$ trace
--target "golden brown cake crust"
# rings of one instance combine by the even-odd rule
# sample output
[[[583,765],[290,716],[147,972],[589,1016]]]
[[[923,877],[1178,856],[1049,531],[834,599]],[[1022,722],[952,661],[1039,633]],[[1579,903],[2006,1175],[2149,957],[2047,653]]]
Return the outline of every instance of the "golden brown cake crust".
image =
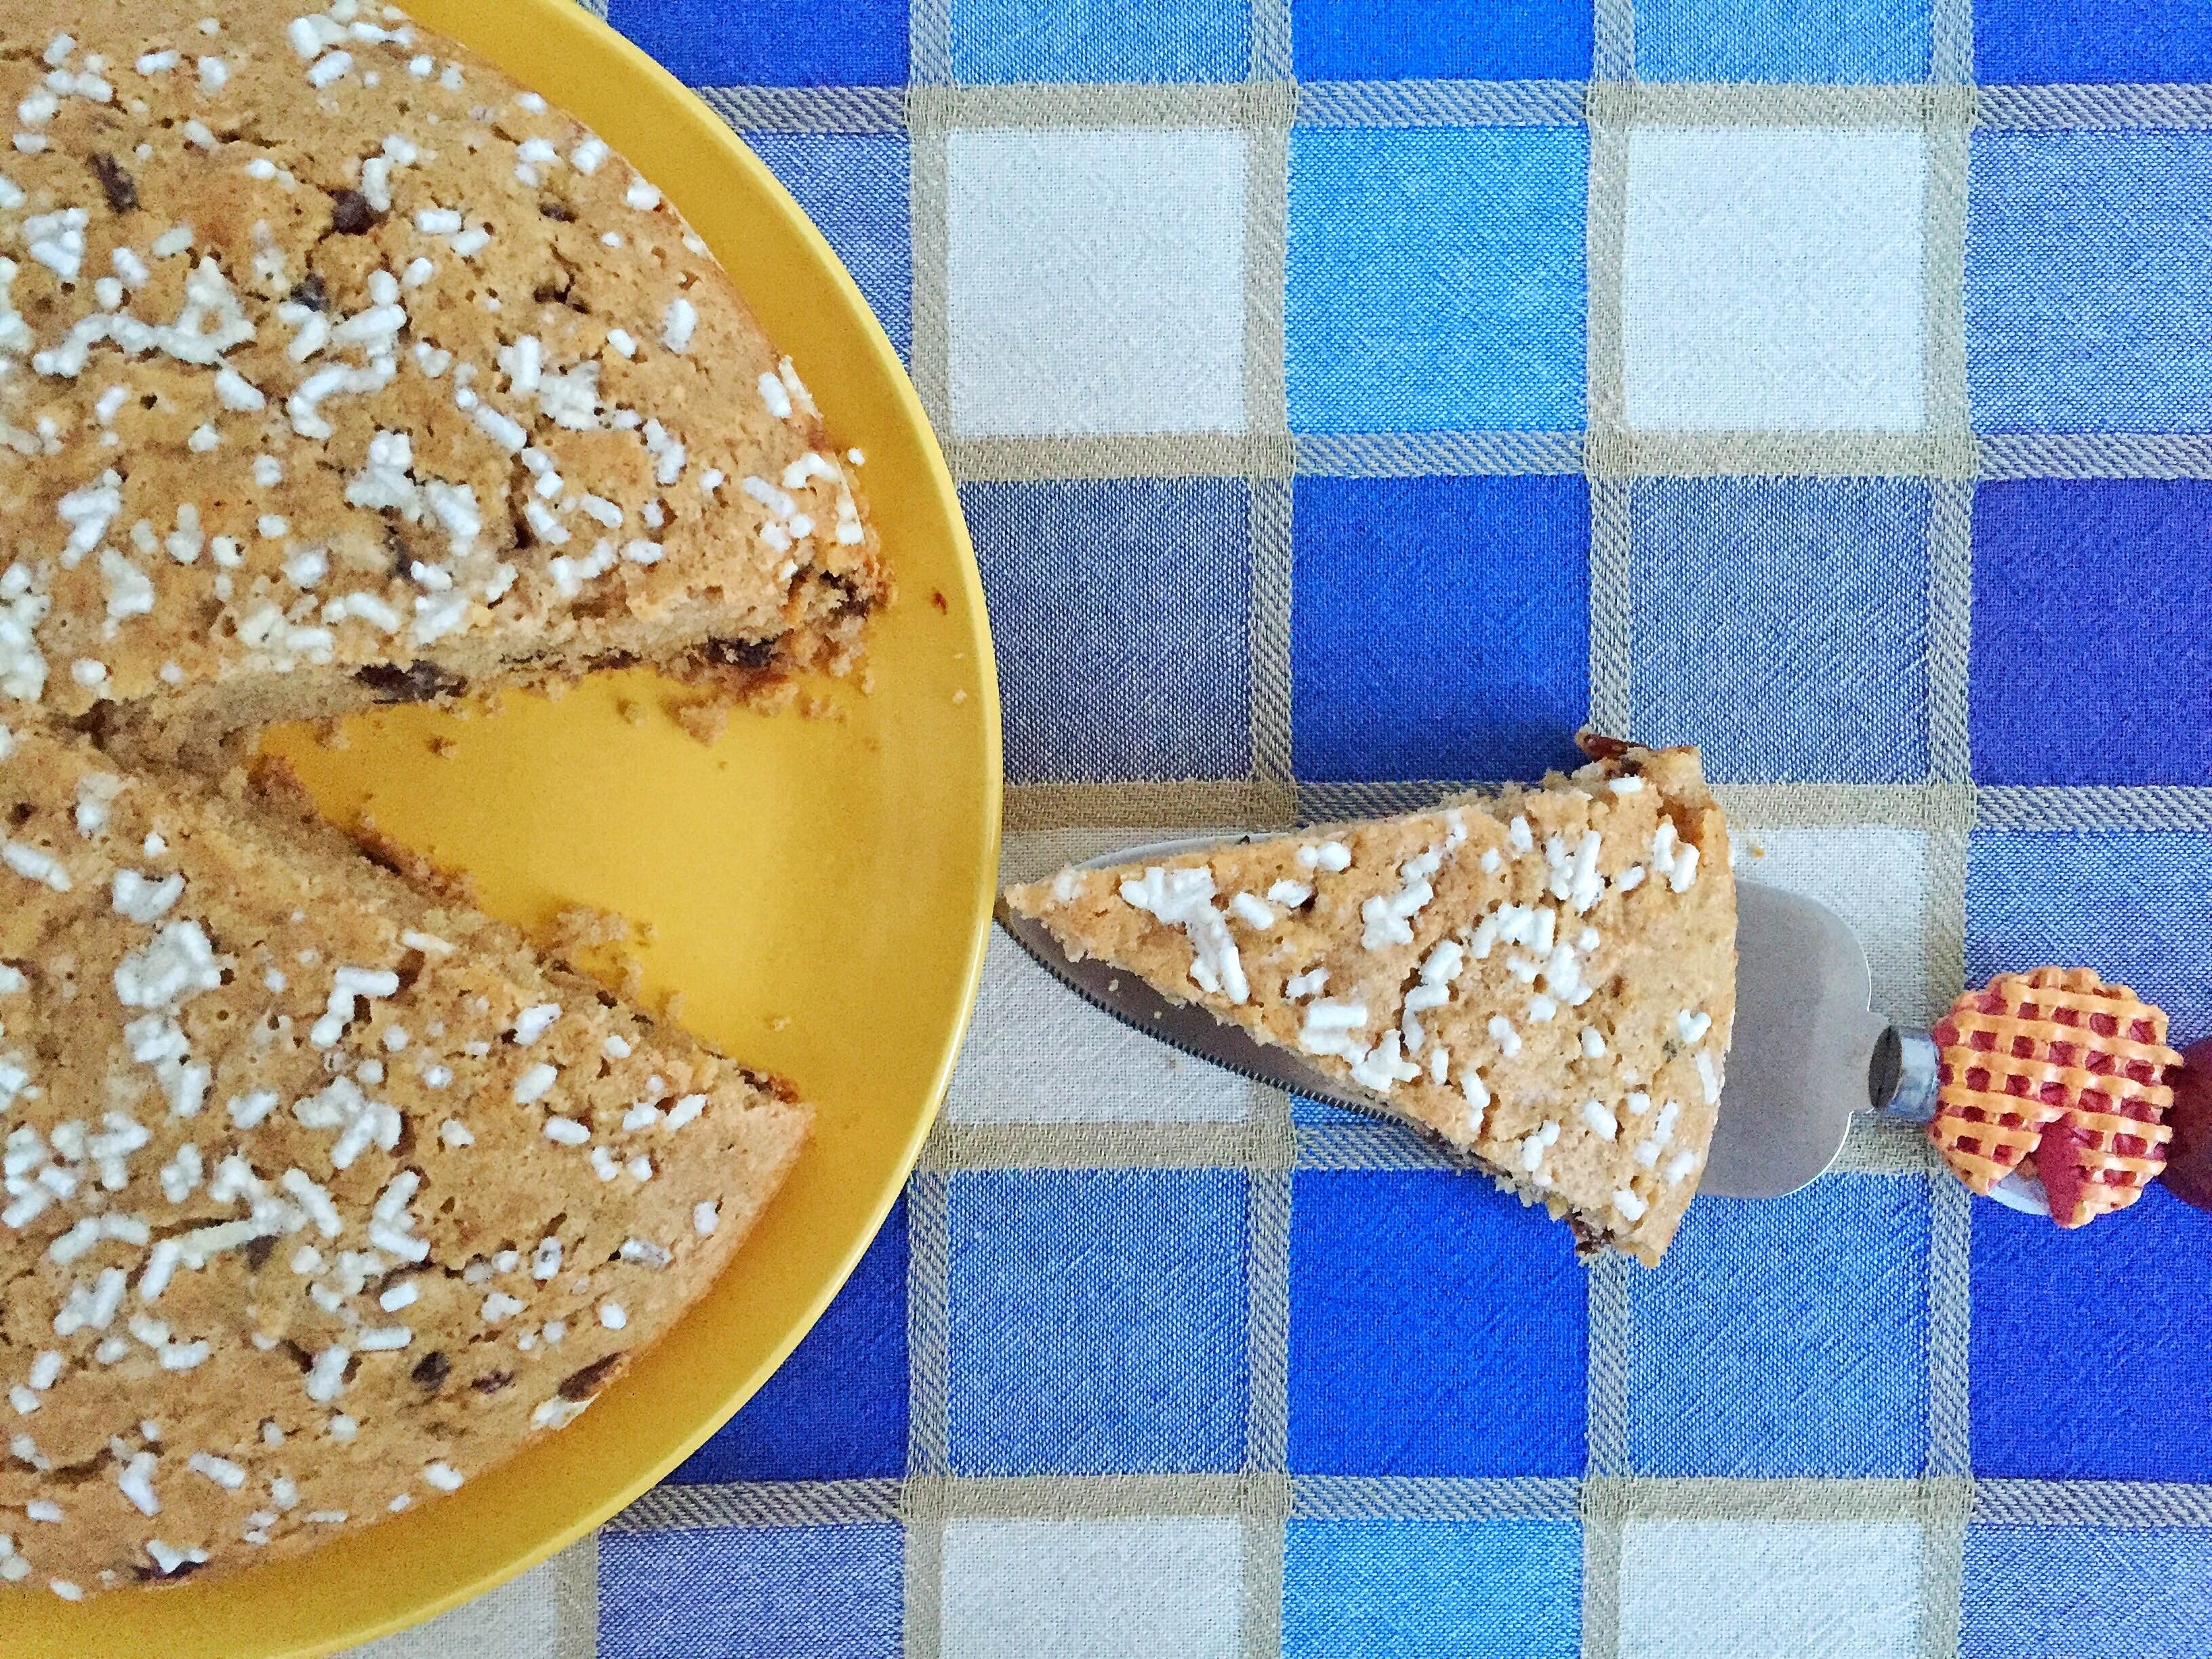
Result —
[[[580,125],[464,49],[386,9],[342,3],[324,15],[267,0],[21,0],[0,24],[0,98],[31,148],[0,149],[0,702],[104,721],[167,753],[201,748],[226,731],[388,701],[447,696],[471,680],[644,659],[702,672],[842,664],[886,586],[875,541],[804,386],[764,337],[726,275],[653,186]]]
[[[1657,1262],[1695,1191],[1711,1133],[1735,1006],[1735,899],[1725,823],[1692,750],[1628,749],[1535,790],[1516,788],[1416,813],[1098,871],[1073,871],[1006,892],[1015,912],[1041,921],[1076,958],[1102,957],[1312,1062],[1482,1163],[1501,1182],[1573,1222],[1583,1237]]]
[[[629,1357],[655,1340],[726,1264],[802,1146],[810,1115],[783,1091],[535,957],[511,930],[424,893],[355,854],[334,830],[143,776],[125,780],[90,747],[18,732],[0,763],[0,1415],[9,1428],[0,1472],[0,1577],[95,1588],[209,1561],[220,1566],[295,1552],[483,1472],[535,1433],[571,1419]]]

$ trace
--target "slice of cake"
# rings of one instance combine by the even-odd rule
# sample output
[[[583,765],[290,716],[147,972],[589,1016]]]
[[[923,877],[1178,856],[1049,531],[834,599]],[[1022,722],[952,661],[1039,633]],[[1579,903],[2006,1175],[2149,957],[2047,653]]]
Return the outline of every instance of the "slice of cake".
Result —
[[[80,1590],[291,1553],[453,1488],[581,1412],[630,1357],[655,1341],[728,1261],[803,1145],[811,1115],[785,1092],[573,974],[542,965],[514,932],[392,875],[316,822],[118,772],[87,745],[17,733],[0,763],[0,1346],[8,1453],[0,1461],[0,1577]]]
[[[341,2],[325,12],[268,0],[22,0],[9,8],[0,95],[20,130],[0,164],[0,504],[11,533],[0,561],[0,696],[165,754],[203,755],[228,732],[381,702],[448,696],[484,679],[544,678],[633,660],[735,680],[851,661],[865,617],[888,592],[876,540],[803,384],[764,337],[727,276],[655,186],[575,120],[395,9]]]
[[[1008,890],[1009,905],[1044,925],[1075,959],[1097,957],[1133,972],[1170,999],[1195,1002],[1262,1041],[1297,1050],[1350,1088],[1477,1159],[1502,1183],[1570,1221],[1582,1239],[1658,1261],[1695,1191],[1712,1132],[1735,1006],[1735,896],[1723,815],[1705,786],[1695,751],[1603,745],[1608,757],[1536,789],[1513,788],[1405,816],[1215,848],[1152,864],[1064,872],[1050,881]]]

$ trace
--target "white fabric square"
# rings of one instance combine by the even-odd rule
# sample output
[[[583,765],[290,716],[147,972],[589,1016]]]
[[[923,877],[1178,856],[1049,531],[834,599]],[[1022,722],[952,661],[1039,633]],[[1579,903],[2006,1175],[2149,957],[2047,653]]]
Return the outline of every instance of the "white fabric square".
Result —
[[[1927,165],[1923,137],[1913,131],[1733,128],[1638,130],[1631,133],[1623,287],[1626,414],[1631,428],[1670,430],[1917,430],[1925,426],[1925,320],[1923,257]]]
[[[1244,210],[1247,165],[1244,137],[1227,131],[1103,131],[1011,129],[952,132],[947,139],[949,362],[952,428],[961,436],[1240,430],[1244,427]]]
[[[1910,1659],[1920,1651],[1920,1579],[1924,1537],[1919,1523],[1650,1520],[1628,1522],[1623,1536],[1620,1659]]]
[[[467,1655],[472,1659],[559,1659],[565,1650],[561,1628],[562,1576],[569,1571],[569,1564],[556,1557],[464,1606],[412,1629],[349,1651],[339,1659],[451,1659],[451,1656]]]
[[[1901,1024],[1927,1027],[1942,1011],[1927,971],[1929,921],[1928,838],[1923,831],[1887,826],[1847,825],[1790,829],[1742,828],[1737,836],[1746,851],[1736,864],[1739,877],[1796,891],[1831,907],[1848,922],[1866,952],[1872,975],[1874,1010]],[[1764,858],[1748,856],[1753,846],[1765,851]]]
[[[1178,1659],[1234,1659],[1240,1652],[1241,1527],[1233,1518],[1175,1517],[1124,1521],[971,1521],[950,1522],[944,1532],[941,1631],[942,1659],[1117,1659],[1133,1655],[1174,1655]]]

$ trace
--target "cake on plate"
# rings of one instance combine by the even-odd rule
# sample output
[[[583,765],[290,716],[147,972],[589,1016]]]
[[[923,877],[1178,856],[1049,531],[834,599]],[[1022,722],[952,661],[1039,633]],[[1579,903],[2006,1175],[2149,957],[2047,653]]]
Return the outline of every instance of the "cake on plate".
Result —
[[[427,872],[356,847],[283,786],[239,767],[262,726],[642,662],[744,696],[800,669],[848,669],[890,585],[868,516],[800,379],[660,190],[571,117],[395,9],[342,0],[321,12],[258,0],[21,0],[0,23],[0,104],[15,116],[0,169],[0,1582],[69,1596],[288,1553],[447,1492],[580,1413],[720,1271],[801,1150],[811,1116],[787,1085],[746,1069],[535,952]]]

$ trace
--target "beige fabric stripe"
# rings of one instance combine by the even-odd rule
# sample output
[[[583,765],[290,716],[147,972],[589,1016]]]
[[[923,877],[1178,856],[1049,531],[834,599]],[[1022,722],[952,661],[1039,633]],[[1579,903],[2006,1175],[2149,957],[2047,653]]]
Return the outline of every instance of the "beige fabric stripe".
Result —
[[[1291,0],[1253,0],[1249,7],[1248,80],[1290,82],[1295,75]]]
[[[1281,433],[1194,433],[1072,435],[957,440],[950,447],[947,459],[961,482],[1171,477],[1288,478],[1293,467],[1293,445]]]
[[[1583,471],[1584,441],[1581,434],[1469,431],[1401,434],[1300,434],[1293,438],[1293,457],[1297,474],[1316,476],[1388,477],[1526,474],[1575,475]]]
[[[953,81],[951,51],[951,0],[911,0],[909,13],[909,81],[918,85],[939,85]]]
[[[915,125],[945,129],[1003,127],[1105,128],[1254,127],[1291,125],[1297,106],[1295,89],[1285,82],[1136,82],[915,85],[910,99],[910,118]]]
[[[1583,83],[1563,81],[1404,80],[1302,83],[1297,89],[1297,118],[1301,125],[1313,126],[1410,128],[1429,126],[1577,125],[1583,119]]]
[[[1011,833],[1111,826],[1150,829],[1289,826],[1296,809],[1294,793],[1285,785],[1264,785],[1248,779],[1178,782],[1151,781],[1116,784],[1038,784],[1010,786],[1006,792],[1005,827]]]
[[[1588,474],[1594,478],[1741,477],[1917,477],[1971,483],[1979,479],[2212,478],[2212,434],[2017,434],[1730,432],[1680,434],[1594,430],[1588,434],[1494,431],[1285,434],[1279,431],[1131,434],[954,440],[947,447],[950,462],[962,482],[1145,477],[1220,477],[1283,479],[1294,476],[1377,477]],[[1942,371],[1955,389],[1962,377],[1960,350],[1947,346],[1953,365]],[[1597,410],[1605,395],[1600,380],[1591,380],[1592,410]],[[1592,342],[1604,319],[1592,314]],[[1956,341],[1959,319],[1944,322]]]
[[[1971,118],[1974,104],[1971,88],[1921,83],[1878,84],[1824,84],[1762,82],[1614,82],[1598,80],[1589,84],[1590,119],[1614,125],[1756,125],[1838,128],[1920,128],[1944,125],[1963,127]]]
[[[1248,1414],[1245,1465],[1248,1476],[1243,1529],[1240,1628],[1243,1651],[1251,1659],[1268,1659],[1280,1650],[1285,1522],[1290,1511],[1290,1483],[1287,1478],[1291,1185],[1291,1164],[1296,1155],[1288,1097],[1278,1090],[1259,1091],[1248,1190],[1247,1273]]]
[[[944,1517],[910,1507],[903,1510],[902,1659],[936,1659],[943,1646],[943,1593]],[[933,1483],[911,1483],[904,1494],[909,1500]]]
[[[1990,479],[2058,478],[2212,478],[2212,435],[2199,434],[1993,434],[1981,437],[1982,477]]]
[[[599,1659],[599,1537],[597,1533],[586,1536],[554,1559],[552,1591],[556,1620],[558,1659]]]
[[[1286,40],[1279,70],[1261,64],[1262,27],[1255,16],[1254,79],[1269,91],[1108,83],[1044,83],[951,88],[945,0],[921,0],[912,46],[914,82],[930,89],[915,119],[941,125],[1013,125],[1049,126],[1247,125],[1239,100],[1256,98],[1291,105],[1300,125],[1343,126],[1571,125],[1584,118],[1588,88],[1577,82],[1310,82],[1289,85]],[[2143,83],[1970,86],[1937,64],[1938,86],[1825,86],[1759,83],[1630,83],[1632,39],[1609,53],[1601,15],[1597,76],[1607,87],[1606,118],[1656,124],[1962,127],[2008,131],[2200,129],[2212,124],[2212,85]],[[696,89],[717,106],[745,111],[741,126],[801,131],[894,131],[908,112],[904,88],[730,85]],[[1947,50],[1946,15],[1962,15],[1966,0],[1942,0],[1937,9],[1936,54],[1972,53],[1969,42]],[[1264,0],[1258,9],[1273,29],[1281,0]],[[602,15],[603,0],[579,0],[586,10]],[[1626,8],[1607,6],[1602,15],[1626,20]]]
[[[1608,1253],[1590,1263],[1587,1270],[1588,1343],[1587,1413],[1588,1471],[1592,1477],[1625,1476],[1630,1473],[1629,1439],[1629,1405],[1632,1328],[1630,1300],[1632,1274],[1643,1271],[1626,1257]]]
[[[1972,1519],[1982,1523],[2040,1526],[2079,1525],[2125,1528],[2212,1527],[2212,1484],[1999,1480],[1984,1479],[1976,1484]]]
[[[909,148],[909,203],[911,276],[909,373],[933,427],[949,438],[953,430],[950,398],[948,167],[945,138],[942,131],[919,128],[912,135]]]
[[[748,1482],[656,1488],[609,1523],[609,1531],[639,1532],[683,1528],[826,1525],[955,1518],[1086,1518],[1095,1516],[1234,1515],[1272,1508],[1300,1519],[1572,1517],[1595,1497],[1623,1517],[1852,1520],[1916,1519],[1968,1493],[1968,1482],[1956,1476],[1863,1480],[1626,1477],[1575,1479],[1279,1475],[1224,1473],[1104,1476],[917,1477],[908,1480]],[[1971,1486],[1972,1520],[1989,1524],[2141,1527],[2212,1526],[2212,1484],[1983,1479]]]
[[[1742,828],[1802,828],[1830,825],[1881,825],[1917,830],[1966,827],[1972,811],[1972,792],[1959,787],[1915,785],[1865,785],[1812,782],[1803,783],[1716,785],[1715,793],[1734,823]]]
[[[1249,475],[1248,540],[1249,578],[1247,634],[1250,763],[1254,776],[1267,789],[1292,790],[1293,699],[1291,659],[1294,551],[1285,366],[1285,277],[1288,231],[1290,115],[1295,94],[1262,105],[1270,118],[1248,130],[1244,269],[1246,419],[1257,462]],[[1273,69],[1287,75],[1291,36],[1286,0],[1269,0],[1267,19],[1254,13],[1255,77],[1262,74],[1256,51],[1264,42]],[[1248,1644],[1257,1628],[1248,1617],[1245,1625]],[[1287,81],[1263,83],[1286,91]]]
[[[918,1169],[908,1181],[907,1197],[908,1244],[908,1324],[909,1399],[908,1480],[900,1497],[905,1522],[903,1623],[906,1659],[933,1659],[940,1646],[943,1538],[941,1513],[912,1509],[915,1489],[942,1483],[950,1473],[949,1381],[950,1353],[948,1182],[945,1173]]]
[[[1589,724],[1598,731],[1624,736],[1635,734],[1632,486],[1624,481],[1593,478],[1589,485],[1591,526],[1588,632]]]
[[[1269,791],[1292,791],[1294,682],[1292,670],[1293,562],[1292,486],[1285,479],[1262,479],[1251,482],[1249,514],[1250,590],[1248,620],[1251,763],[1255,777]]]
[[[1927,1659],[1952,1659],[1958,1652],[1966,1527],[1972,1504],[1969,1402],[1972,1194],[1946,1171],[1931,1174],[1929,1362],[1929,1439],[1922,1586],[1922,1651]]]
[[[1614,1659],[1620,1650],[1622,1589],[1622,1564],[1629,1492],[1637,1483],[1632,1479],[1585,1480],[1578,1497],[1578,1511],[1583,1528],[1582,1659]]]
[[[858,1479],[825,1481],[744,1482],[662,1486],[648,1492],[607,1524],[610,1531],[628,1533],[718,1528],[785,1527],[892,1522],[901,1518],[901,1482],[894,1479]]]
[[[938,1170],[1002,1169],[1179,1169],[1218,1167],[1249,1168],[1255,1161],[1261,1133],[1252,1123],[1177,1122],[963,1123],[940,1119],[926,1144],[921,1166]]]
[[[1809,476],[1814,477],[1906,476],[1973,477],[1977,464],[1974,441],[1965,434],[1738,431],[1706,433],[1607,432],[1595,428],[1597,386],[1593,386],[1593,424],[1585,464],[1593,477]],[[1592,291],[1593,339],[1596,337],[1597,294]]]
[[[1593,78],[1600,80],[1633,82],[1637,75],[1635,10],[1633,0],[1595,0],[1593,42]]]
[[[917,1170],[908,1188],[908,1329],[910,1374],[908,1470],[916,1475],[937,1475],[949,1472],[949,1231],[947,1179],[942,1170]]]
[[[1971,780],[1970,677],[1972,588],[1972,486],[1954,480],[1938,480],[1932,483],[1929,529],[1927,674],[1929,767],[1932,776],[1942,782],[1965,785]]]
[[[1273,1109],[1261,1105],[1247,1122],[939,1123],[925,1148],[921,1167],[931,1170],[1238,1168],[1261,1175],[1279,1170],[1469,1171],[1471,1167],[1446,1155],[1434,1142],[1407,1127],[1385,1121],[1291,1125],[1285,1105],[1277,1122]],[[1869,1115],[1859,1115],[1835,1166],[1838,1171],[1921,1178],[1937,1167],[1917,1127]],[[1285,1098],[1255,1085],[1256,1100]]]
[[[1923,1479],[1838,1479],[1807,1477],[1767,1480],[1638,1475],[1624,1479],[1593,1479],[1585,1483],[1585,1513],[1594,1499],[1631,1519],[1736,1519],[1833,1522],[1919,1519],[1929,1500],[1927,1488],[1942,1483]]]
[[[1972,82],[1973,73],[1972,0],[1931,0],[1929,81],[1941,84],[1966,85]]]
[[[588,14],[604,21],[607,15],[607,0],[575,0],[580,7]]]
[[[795,87],[726,86],[696,88],[697,94],[737,130],[786,132],[889,133],[903,131],[907,127],[905,88],[890,87]]]
[[[1984,827],[2033,830],[2087,828],[2130,831],[2212,832],[2212,788],[2182,787],[2054,787],[1995,786],[1980,787],[1977,794],[1977,823]]]
[[[1880,825],[1951,834],[1961,842],[1969,826],[1995,829],[2203,832],[2212,829],[2212,788],[2189,787],[1975,787],[1962,782],[1924,785],[1865,785],[1815,782],[1716,784],[1715,793],[1738,827],[1748,830],[1850,825]],[[1012,832],[1121,827],[1139,830],[1288,824],[1292,805],[1288,789],[1244,780],[1011,786],[1008,793],[1007,828]],[[1408,780],[1298,785],[1297,804],[1309,823],[1418,810],[1493,780]]]
[[[2148,83],[1984,86],[1977,91],[1978,121],[1985,128],[2023,130],[2201,128],[2212,124],[2212,86]]]
[[[1632,485],[1607,459],[1632,456],[1638,446],[1626,434],[1624,293],[1630,140],[1628,131],[1643,90],[1636,80],[1634,0],[1597,0],[1594,22],[1593,80],[1584,99],[1590,153],[1586,209],[1586,427],[1583,464],[1589,483],[1591,524],[1588,634],[1589,722],[1597,729],[1629,736],[1633,726]],[[1628,1469],[1628,1263],[1607,1255],[1592,1265],[1587,1285],[1587,1474],[1593,1478],[1626,1475]],[[1582,1629],[1583,1659],[1615,1659],[1620,1642],[1623,1516],[1603,1480],[1585,1480],[1577,1504],[1583,1527]]]

